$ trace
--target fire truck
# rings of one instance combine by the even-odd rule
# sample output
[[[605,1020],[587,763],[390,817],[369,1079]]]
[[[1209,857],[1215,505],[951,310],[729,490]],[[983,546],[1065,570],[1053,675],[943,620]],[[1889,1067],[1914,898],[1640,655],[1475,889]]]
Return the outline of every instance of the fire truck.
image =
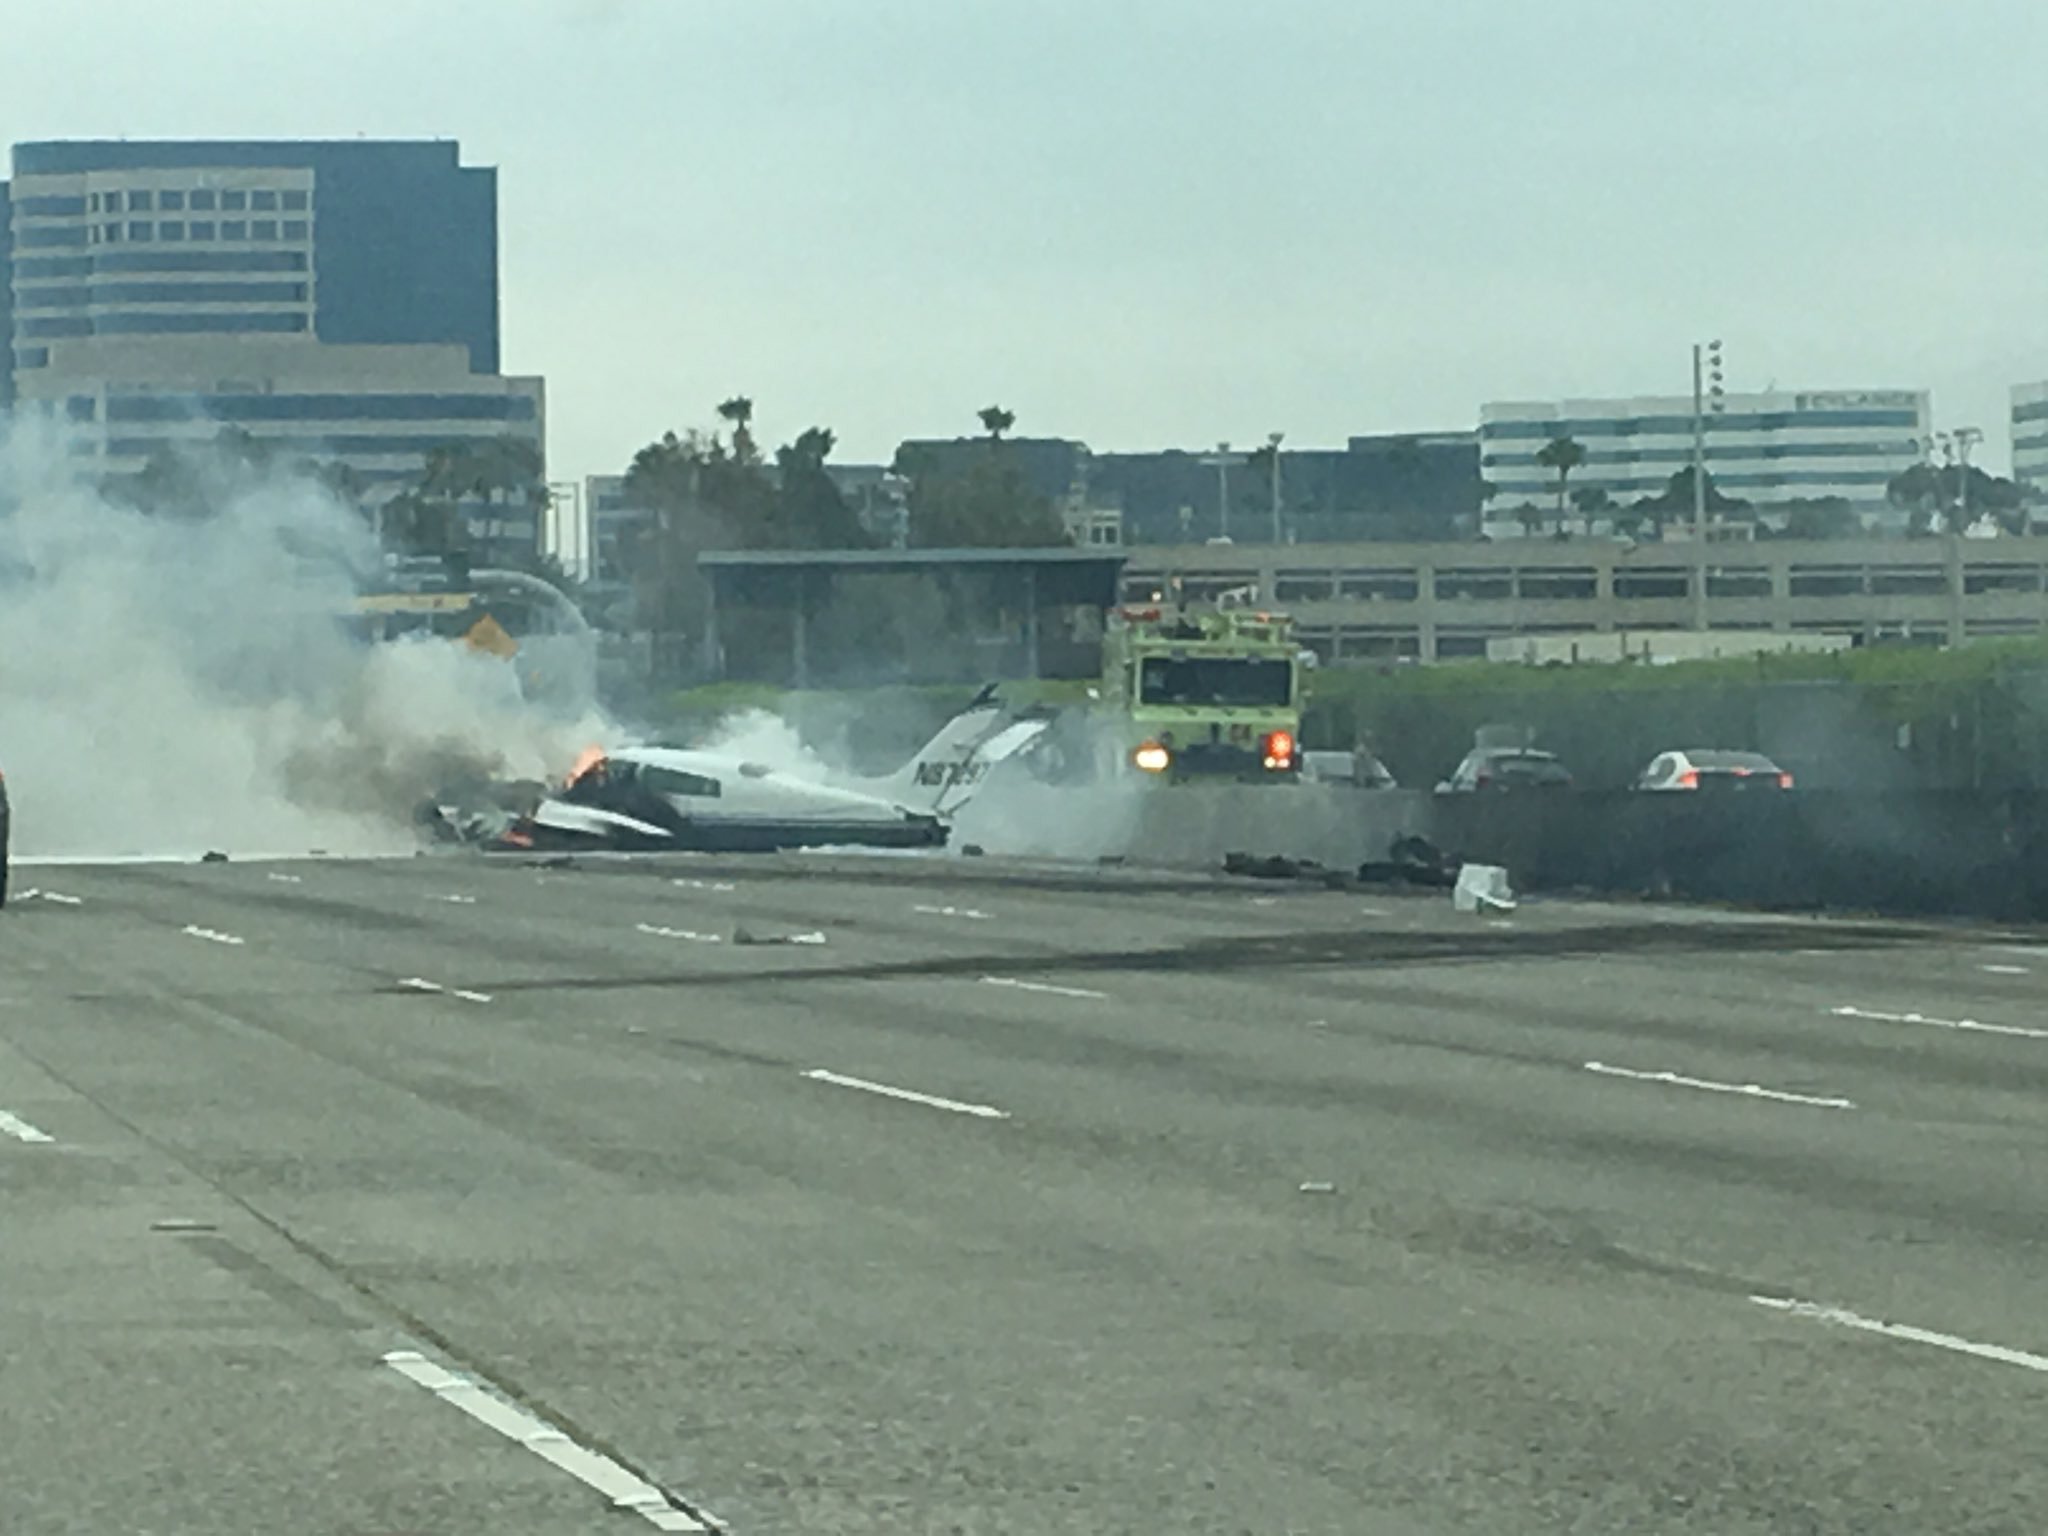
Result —
[[[1105,729],[1103,744],[1116,769],[1172,782],[1227,780],[1286,784],[1299,780],[1303,655],[1288,615],[1239,607],[1203,611],[1124,607],[1108,613],[1097,719]]]

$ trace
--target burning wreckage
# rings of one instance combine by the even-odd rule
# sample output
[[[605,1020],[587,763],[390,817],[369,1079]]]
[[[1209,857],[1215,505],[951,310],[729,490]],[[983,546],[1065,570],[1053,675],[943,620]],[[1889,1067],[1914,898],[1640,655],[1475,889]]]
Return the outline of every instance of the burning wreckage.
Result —
[[[948,842],[951,816],[974,794],[990,768],[1025,749],[1045,731],[1050,719],[1032,714],[1011,716],[989,687],[895,774],[855,786],[823,783],[715,751],[657,746],[589,749],[560,784],[504,783],[467,785],[419,808],[419,825],[433,840],[497,851],[765,851],[810,847],[941,848]]]

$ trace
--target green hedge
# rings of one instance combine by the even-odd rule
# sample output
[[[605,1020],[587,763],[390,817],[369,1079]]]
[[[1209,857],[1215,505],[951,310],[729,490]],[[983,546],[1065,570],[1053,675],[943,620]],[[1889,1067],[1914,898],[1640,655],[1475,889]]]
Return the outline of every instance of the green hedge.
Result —
[[[1313,676],[1303,735],[1311,748],[1370,744],[1404,784],[1424,786],[1443,776],[1469,750],[1480,726],[1509,725],[1529,731],[1536,744],[1560,754],[1586,784],[1622,786],[1658,751],[1684,747],[1754,748],[1770,752],[1815,784],[1965,787],[2034,786],[2048,774],[2048,643],[2023,640],[1975,644],[1952,650],[1880,647],[1825,654],[1776,655],[1651,666],[1636,664],[1554,666],[1496,663],[1324,668]]]

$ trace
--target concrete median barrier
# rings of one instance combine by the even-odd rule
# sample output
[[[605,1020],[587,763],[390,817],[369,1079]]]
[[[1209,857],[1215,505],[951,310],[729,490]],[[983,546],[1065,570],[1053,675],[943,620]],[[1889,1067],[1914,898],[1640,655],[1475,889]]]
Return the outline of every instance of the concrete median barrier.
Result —
[[[1762,907],[1968,915],[2016,919],[2048,917],[2048,795],[1993,795],[1951,791],[1819,791],[1729,796],[1540,790],[1437,798],[1431,820],[1435,841],[1462,857],[1505,865],[1519,888],[1661,895]]]
[[[1428,834],[1431,812],[1428,795],[1404,790],[1366,790],[1347,785],[1301,784],[1269,785],[1162,785],[1144,801],[1131,842],[1130,857],[1149,863],[1194,867],[1215,867],[1231,852],[1316,861],[1329,869],[1354,869],[1364,861],[1384,859],[1394,838],[1407,834]]]

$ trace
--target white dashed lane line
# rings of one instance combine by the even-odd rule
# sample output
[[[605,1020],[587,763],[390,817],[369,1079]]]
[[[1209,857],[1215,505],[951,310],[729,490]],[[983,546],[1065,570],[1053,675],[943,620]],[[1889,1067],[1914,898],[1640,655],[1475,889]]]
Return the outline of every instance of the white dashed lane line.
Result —
[[[1954,1019],[1923,1015],[1917,1012],[1900,1013],[1865,1009],[1853,1006],[1840,1006],[1829,1011],[1836,1017],[1866,1021],[1899,1024],[1943,1029],[1960,1032],[1980,1033],[2032,1039],[2048,1039],[2048,1028],[1992,1023],[1966,1018]]]
[[[1666,1086],[1747,1097],[1808,1107],[1847,1110],[1856,1109],[1854,1102],[1845,1098],[1808,1095],[1766,1088],[1755,1084],[1737,1084],[1697,1078],[1667,1071],[1643,1071],[1590,1061],[1584,1064],[1584,1069],[1595,1074]]]
[[[1081,999],[1106,1000],[1110,994],[1095,990],[1032,982],[1016,978],[993,976],[984,976],[980,978],[982,984],[1035,993]]]
[[[1985,973],[2006,976],[2030,975],[2030,969],[2024,966],[2000,963],[1987,963],[1980,967]]]
[[[54,1144],[54,1138],[33,1125],[6,1111],[0,1109],[0,1132],[20,1142],[31,1144]]]
[[[977,1118],[1003,1120],[1011,1118],[1007,1112],[992,1106],[955,1100],[820,1069],[811,1069],[802,1074],[808,1079],[822,1083],[856,1090]]]
[[[456,893],[445,893],[436,895],[429,899],[449,904],[471,905],[476,904],[477,898],[471,895]]]
[[[285,873],[271,872],[266,875],[267,880],[275,883],[296,884],[303,883],[301,876]]]
[[[243,946],[246,940],[239,936],[195,925],[187,925],[181,930],[184,935],[227,946]]]
[[[711,1528],[670,1495],[610,1457],[577,1442],[557,1426],[487,1388],[482,1381],[447,1368],[415,1351],[398,1349],[381,1357],[384,1365],[490,1429],[560,1469],[603,1497],[613,1511],[634,1514],[658,1530],[672,1532],[710,1532]]]
[[[1887,1338],[1926,1345],[1957,1353],[2048,1374],[2048,1356],[2002,1346],[1982,1343],[1943,1332],[1871,1318],[1840,1307],[1789,1298],[1754,1295],[1749,1298],[1755,1304],[1802,1319],[1879,1335]]]
[[[721,935],[673,928],[642,922],[635,925],[635,931],[648,936],[710,944],[723,943]]]
[[[690,878],[673,878],[670,883],[674,886],[680,888],[721,893],[729,893],[736,890],[736,885],[728,882],[719,882]]]
[[[474,1004],[487,1004],[493,1001],[492,995],[477,991],[448,987],[428,979],[419,977],[401,978],[397,983],[399,987],[414,991],[430,994],[451,996]]]
[[[992,920],[992,914],[977,909],[957,907],[948,905],[925,905],[919,904],[912,907],[913,912],[924,915],[931,915],[977,921],[985,921]]]

